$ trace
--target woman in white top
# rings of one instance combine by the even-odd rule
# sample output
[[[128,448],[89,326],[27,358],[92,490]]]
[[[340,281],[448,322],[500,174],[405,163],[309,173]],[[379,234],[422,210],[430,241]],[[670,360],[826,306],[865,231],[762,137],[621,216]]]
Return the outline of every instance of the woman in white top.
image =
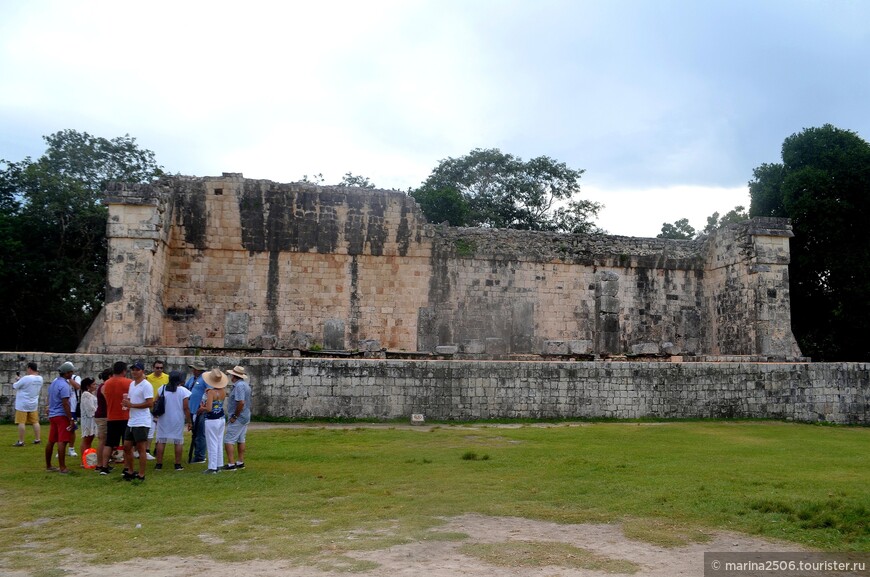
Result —
[[[157,395],[164,397],[165,411],[159,418],[160,423],[157,434],[156,459],[155,469],[162,469],[163,457],[166,444],[174,444],[175,470],[184,470],[181,464],[185,424],[191,424],[191,417],[189,407],[189,399],[191,392],[180,384],[184,382],[185,373],[178,371],[170,371],[168,384],[159,388]]]
[[[80,412],[81,442],[79,451],[83,456],[87,449],[91,448],[93,440],[97,433],[97,425],[94,417],[97,407],[97,398],[91,391],[95,382],[93,378],[88,377],[82,380],[81,387]]]

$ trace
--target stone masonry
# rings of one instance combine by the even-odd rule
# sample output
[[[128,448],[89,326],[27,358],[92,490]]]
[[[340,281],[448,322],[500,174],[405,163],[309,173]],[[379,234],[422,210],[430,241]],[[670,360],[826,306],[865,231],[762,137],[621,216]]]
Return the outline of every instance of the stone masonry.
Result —
[[[475,358],[507,358],[511,355],[640,355],[749,356],[756,359],[799,360],[801,356],[790,329],[788,274],[790,224],[784,219],[758,219],[726,227],[707,239],[691,241],[459,228],[427,224],[414,200],[402,192],[278,183],[227,173],[220,177],[167,177],[151,185],[112,185],[107,192],[109,264],[106,304],[78,351],[95,353],[180,355],[231,350],[249,354],[312,349],[453,352]]]
[[[708,362],[685,363],[595,361],[579,362],[543,361],[535,362],[503,361],[316,359],[169,356],[163,359],[168,369],[183,368],[195,360],[225,368],[240,364],[247,368],[254,392],[252,412],[259,417],[322,418],[328,417],[406,419],[418,412],[430,419],[457,420],[499,418],[769,418],[813,422],[870,425],[870,363],[798,363]],[[36,360],[48,382],[61,362],[71,359],[84,375],[95,375],[118,359],[116,355],[65,355],[41,353],[0,353],[0,418],[10,419],[14,413],[12,384],[16,370],[23,371],[26,361]]]

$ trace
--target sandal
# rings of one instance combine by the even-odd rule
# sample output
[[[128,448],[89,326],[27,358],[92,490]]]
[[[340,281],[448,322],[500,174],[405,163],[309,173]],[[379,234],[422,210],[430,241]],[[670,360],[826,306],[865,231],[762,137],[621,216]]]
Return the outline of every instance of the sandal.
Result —
[[[46,470],[46,472],[57,472],[60,470],[56,467],[47,467]]]

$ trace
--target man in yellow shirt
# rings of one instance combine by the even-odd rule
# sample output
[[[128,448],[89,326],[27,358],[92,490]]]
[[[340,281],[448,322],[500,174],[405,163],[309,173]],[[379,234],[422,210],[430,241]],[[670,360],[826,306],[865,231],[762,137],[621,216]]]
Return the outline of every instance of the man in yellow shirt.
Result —
[[[155,360],[153,364],[153,371],[146,376],[146,380],[150,383],[153,388],[153,397],[156,405],[159,388],[169,383],[169,376],[167,372],[164,372],[165,364],[162,360]],[[152,418],[152,424],[148,434],[147,443],[147,460],[154,460],[152,449],[152,442],[156,435],[156,431],[158,426],[158,417]]]

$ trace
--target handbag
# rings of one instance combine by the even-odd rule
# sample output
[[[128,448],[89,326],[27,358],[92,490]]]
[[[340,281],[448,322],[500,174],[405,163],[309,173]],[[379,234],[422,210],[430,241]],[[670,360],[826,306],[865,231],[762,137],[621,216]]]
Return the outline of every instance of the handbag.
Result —
[[[162,416],[165,412],[166,405],[165,404],[165,398],[164,394],[165,392],[165,388],[161,392],[156,401],[152,409],[152,415],[156,417]]]

